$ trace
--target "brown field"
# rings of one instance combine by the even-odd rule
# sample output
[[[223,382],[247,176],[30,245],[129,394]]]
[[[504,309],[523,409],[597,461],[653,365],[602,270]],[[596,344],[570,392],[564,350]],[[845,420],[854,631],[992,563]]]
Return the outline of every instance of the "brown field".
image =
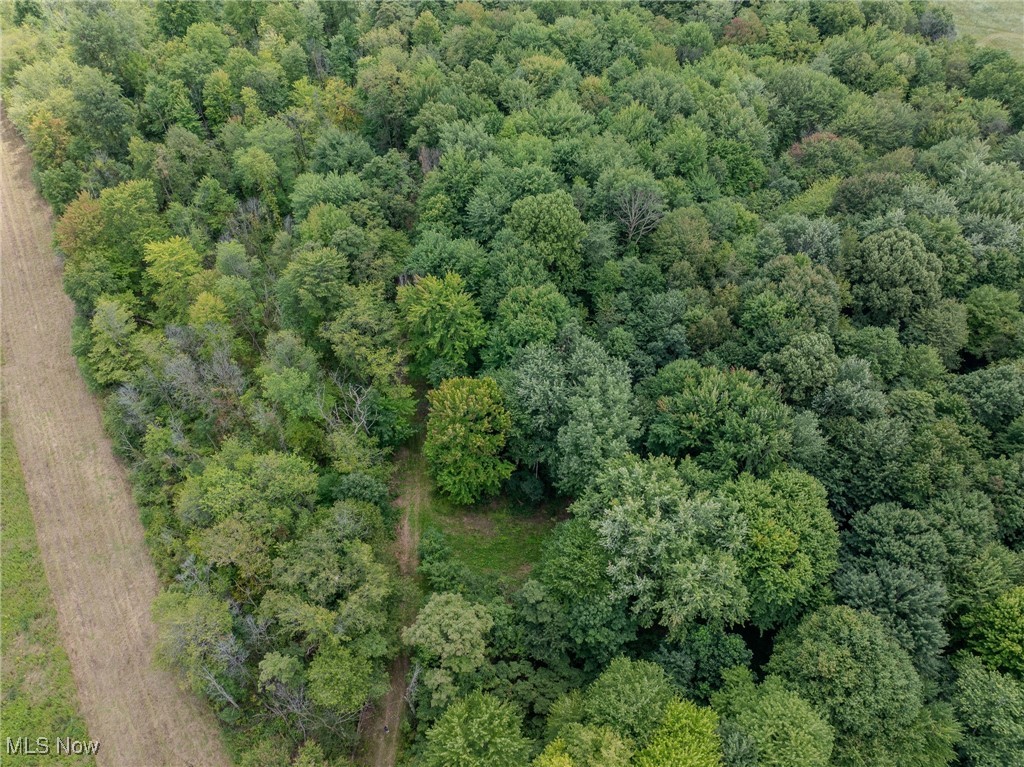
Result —
[[[69,349],[73,307],[62,290],[60,266],[51,248],[51,213],[30,182],[30,157],[6,120],[0,131],[2,146],[0,165],[0,258],[2,262],[2,329],[4,406],[22,464],[45,571],[57,610],[60,639],[66,649],[90,738],[101,741],[96,763],[116,767],[174,766],[215,767],[228,764],[214,716],[202,702],[179,688],[175,677],[152,666],[155,631],[149,608],[159,586],[144,540],[143,530],[123,469],[115,460],[102,426],[99,404],[86,390]]]

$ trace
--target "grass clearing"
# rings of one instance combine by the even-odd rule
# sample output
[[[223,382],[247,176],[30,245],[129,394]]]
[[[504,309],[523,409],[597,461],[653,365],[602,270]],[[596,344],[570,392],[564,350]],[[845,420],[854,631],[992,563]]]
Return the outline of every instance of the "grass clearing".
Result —
[[[1024,61],[1024,4],[1019,0],[950,0],[946,3],[953,14],[960,36],[974,38],[979,44],[1006,50],[1019,60]]]
[[[476,574],[487,575],[525,576],[540,558],[544,540],[556,524],[556,520],[542,510],[531,512],[515,509],[500,501],[480,507],[459,507],[435,496],[422,513],[424,525],[439,528],[458,559]]]
[[[3,650],[0,732],[0,747],[5,747],[7,739],[47,737],[53,749],[57,737],[88,740],[87,728],[78,711],[78,699],[69,661],[60,641],[56,614],[40,555],[20,463],[5,421],[0,429],[0,492],[2,496],[2,516],[0,520],[0,575],[2,579],[2,608],[0,612],[0,644]],[[4,765],[36,765],[53,761],[52,756],[3,753]],[[94,757],[83,755],[61,755],[61,764],[94,765]]]

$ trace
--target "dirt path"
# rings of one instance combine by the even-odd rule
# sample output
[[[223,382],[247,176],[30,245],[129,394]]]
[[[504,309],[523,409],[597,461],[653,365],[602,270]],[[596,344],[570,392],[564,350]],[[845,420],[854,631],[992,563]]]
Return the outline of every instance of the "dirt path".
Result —
[[[2,266],[2,372],[4,403],[23,468],[43,562],[57,610],[60,635],[68,654],[90,738],[100,741],[97,764],[115,767],[219,767],[228,763],[212,713],[198,699],[181,691],[172,675],[156,670],[151,662],[155,633],[149,610],[159,584],[144,541],[143,529],[123,470],[115,460],[103,430],[98,402],[86,390],[69,349],[73,308],[63,291],[59,264],[52,251],[51,212],[31,186],[29,155],[6,121],[0,129],[0,262]],[[25,733],[53,738],[62,733]]]
[[[388,693],[368,714],[360,724],[363,741],[363,763],[369,767],[394,767],[397,758],[400,740],[400,727],[408,705],[405,698],[410,661],[408,654],[403,651],[392,662],[389,670],[391,683]],[[417,554],[420,531],[419,523],[420,512],[430,501],[431,487],[420,445],[410,448],[403,448],[397,457],[398,494],[395,503],[403,512],[396,535],[395,554],[401,575],[412,578],[418,563]],[[414,621],[417,606],[411,594],[401,606],[401,620],[403,625],[409,625]]]

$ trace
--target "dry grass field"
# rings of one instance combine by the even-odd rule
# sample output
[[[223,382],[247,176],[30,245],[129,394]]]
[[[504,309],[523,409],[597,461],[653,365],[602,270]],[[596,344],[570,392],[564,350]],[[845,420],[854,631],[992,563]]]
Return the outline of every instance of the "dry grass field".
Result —
[[[947,4],[953,13],[960,36],[972,36],[979,44],[1004,49],[1011,53],[1018,59],[1024,61],[1024,0],[950,0]]]
[[[99,405],[86,389],[69,349],[73,306],[62,290],[60,267],[51,248],[52,214],[31,185],[29,156],[8,122],[3,122],[0,171],[3,379],[4,406],[22,465],[42,560],[55,604],[60,637],[69,659],[89,737],[101,741],[96,763],[121,767],[173,766],[216,767],[227,764],[216,720],[202,702],[180,689],[175,679],[151,664],[156,631],[149,610],[159,584],[144,541],[143,530],[123,469],[115,460],[102,425]]]
[[[7,739],[61,736],[88,742],[88,731],[79,713],[79,705],[68,659],[60,641],[57,619],[41,559],[19,460],[5,419],[0,430],[0,577],[3,589],[0,611],[0,646],[3,660],[0,675],[2,714],[0,718],[0,742],[3,764],[12,767],[29,767],[45,763],[48,756],[6,753]],[[61,762],[72,767],[88,767],[96,762],[90,755],[64,755]]]

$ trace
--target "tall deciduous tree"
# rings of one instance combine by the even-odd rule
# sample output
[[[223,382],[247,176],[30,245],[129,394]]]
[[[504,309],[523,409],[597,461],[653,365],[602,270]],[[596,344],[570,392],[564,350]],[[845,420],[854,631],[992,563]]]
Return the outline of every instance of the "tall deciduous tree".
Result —
[[[999,595],[990,603],[983,602],[965,616],[963,621],[969,632],[969,646],[991,667],[1024,676],[1024,586],[1018,586]]]
[[[397,303],[403,328],[409,340],[411,356],[410,371],[437,384],[443,379],[467,374],[474,363],[477,349],[484,341],[486,330],[480,311],[471,295],[465,289],[462,277],[454,273],[448,273],[442,279],[427,275],[413,284],[399,288]]]
[[[548,283],[538,287],[519,286],[512,288],[499,304],[491,326],[486,347],[482,356],[486,364],[497,367],[509,361],[517,352],[534,343],[550,343],[556,339],[562,327],[571,318],[571,309],[568,301],[552,284]]]
[[[648,448],[655,452],[681,457],[691,456],[700,466],[727,476],[746,471],[762,476],[780,466],[792,450],[791,413],[774,392],[764,386],[756,375],[743,370],[725,372],[702,366],[694,360],[679,360],[664,367],[642,390],[646,406]]]
[[[514,203],[506,220],[509,227],[522,241],[534,249],[542,262],[554,275],[557,284],[569,289],[578,278],[582,262],[581,252],[586,226],[582,221],[570,195],[563,191],[525,197]]]
[[[659,622],[680,638],[699,621],[721,626],[743,621],[748,616],[749,596],[738,559],[745,544],[745,525],[736,503],[693,491],[684,484],[670,459],[659,457],[643,460],[631,455],[608,464],[572,509],[575,517],[590,522],[609,558],[607,573],[617,595],[630,603],[631,609],[643,626]]]
[[[587,764],[593,767],[627,767],[632,763],[633,749],[628,738],[624,739],[609,727],[582,725],[574,723],[560,729],[558,737],[549,744],[534,763],[534,767],[582,767]]]
[[[827,598],[827,581],[836,567],[839,542],[836,524],[828,507],[824,487],[812,477],[798,470],[779,470],[763,481],[746,474],[724,488],[724,496],[735,501],[746,518],[748,537],[746,546],[740,549],[739,558],[751,600],[751,621],[762,629],[788,622],[805,610],[816,606]]]
[[[153,616],[158,628],[156,656],[159,662],[180,672],[187,685],[197,692],[208,696],[217,703],[239,707],[231,690],[230,668],[240,650],[231,632],[232,620],[227,602],[207,593],[184,594],[177,591],[169,591],[161,594],[153,604]]]
[[[709,708],[698,706],[689,701],[671,701],[666,707],[662,721],[653,733],[647,746],[638,753],[635,762],[638,767],[719,767],[723,763],[721,741],[717,730],[719,722],[718,714]]]
[[[488,648],[487,637],[495,622],[485,605],[471,603],[458,593],[439,593],[432,595],[417,617],[415,623],[402,631],[403,642],[412,647],[418,660],[428,666],[423,682],[430,693],[432,707],[442,707],[449,703],[456,692],[461,681],[484,665]]]
[[[956,736],[956,729],[942,726],[940,712],[924,707],[922,683],[907,654],[873,614],[841,606],[831,606],[818,610],[780,638],[767,668],[769,673],[776,674],[826,717],[836,733],[834,761],[840,765],[902,763],[945,765],[952,756],[951,746]]]
[[[673,698],[671,685],[663,669],[656,664],[645,661],[632,661],[624,657],[617,657],[586,691],[583,707],[583,713],[588,724],[609,727],[621,736],[641,745],[649,743],[656,736],[658,726],[664,719]]]
[[[980,659],[974,656],[962,656],[956,660],[957,673],[955,706],[966,731],[958,749],[971,767],[1006,767],[1024,764],[1024,683],[1010,675],[986,667]]]
[[[146,276],[153,286],[153,301],[157,308],[157,317],[164,322],[177,322],[183,320],[194,296],[191,281],[202,269],[202,259],[188,241],[180,237],[175,237],[165,241],[149,243],[145,246]]]
[[[935,255],[927,251],[920,237],[904,229],[891,229],[866,236],[854,252],[847,268],[847,273],[853,285],[852,290],[859,311],[869,320],[878,324],[905,322],[916,312],[931,306],[940,298],[941,263]]]
[[[785,686],[778,677],[770,676],[760,685],[755,685],[752,674],[746,669],[737,667],[724,672],[725,686],[712,698],[715,709],[724,719],[720,730],[723,734],[727,752],[733,757],[748,748],[758,764],[768,767],[826,767],[830,764],[834,743],[833,729],[804,698]]]
[[[604,462],[627,451],[639,431],[639,421],[633,414],[630,383],[624,365],[615,360],[582,377],[566,401],[567,421],[559,430],[556,440],[559,454],[556,472],[556,485],[565,494],[575,495],[583,491]]]
[[[572,519],[557,527],[546,546],[544,555],[537,569],[537,577],[554,599],[565,617],[568,639],[577,654],[595,664],[604,664],[623,651],[626,644],[635,639],[637,630],[636,620],[631,615],[626,597],[618,592],[608,575],[611,557],[601,544],[597,533],[587,520]]]
[[[422,759],[423,767],[526,767],[529,756],[529,743],[521,732],[521,717],[510,704],[488,694],[476,692],[453,704],[428,732]]]
[[[493,378],[455,378],[444,381],[441,386],[428,394],[431,409],[428,421],[424,453],[431,473],[440,488],[458,503],[469,504],[498,492],[502,482],[511,475],[513,465],[499,457],[511,424],[511,417],[502,404],[500,391]]]
[[[131,346],[137,327],[131,313],[122,302],[112,298],[99,298],[90,325],[92,343],[88,358],[91,372],[96,381],[102,385],[114,385],[126,382],[137,364]]]

